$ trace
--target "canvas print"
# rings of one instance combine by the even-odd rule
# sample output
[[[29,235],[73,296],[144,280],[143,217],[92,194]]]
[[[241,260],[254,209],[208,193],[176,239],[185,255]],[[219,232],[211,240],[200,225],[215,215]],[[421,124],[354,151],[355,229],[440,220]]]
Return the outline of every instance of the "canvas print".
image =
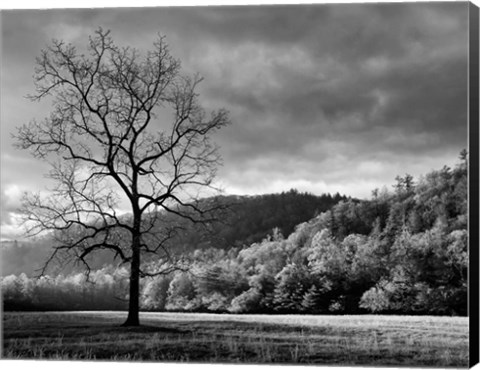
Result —
[[[469,15],[479,9],[466,2],[213,6],[136,8],[2,10],[1,237],[2,359],[108,360],[112,361],[339,365],[344,366],[468,367],[469,361],[469,174],[470,152],[468,136]]]

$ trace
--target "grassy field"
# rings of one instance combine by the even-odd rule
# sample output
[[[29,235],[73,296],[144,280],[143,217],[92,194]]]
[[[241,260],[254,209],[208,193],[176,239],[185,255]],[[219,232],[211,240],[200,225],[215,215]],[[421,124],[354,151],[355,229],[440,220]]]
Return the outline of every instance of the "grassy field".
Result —
[[[126,317],[124,312],[49,312],[45,313],[3,313],[3,329],[2,358],[99,359],[157,361],[175,361],[241,363],[301,363],[353,365],[468,367],[468,318],[396,316],[325,316],[180,314],[170,313],[141,313],[142,326],[138,328],[124,328],[119,326]]]

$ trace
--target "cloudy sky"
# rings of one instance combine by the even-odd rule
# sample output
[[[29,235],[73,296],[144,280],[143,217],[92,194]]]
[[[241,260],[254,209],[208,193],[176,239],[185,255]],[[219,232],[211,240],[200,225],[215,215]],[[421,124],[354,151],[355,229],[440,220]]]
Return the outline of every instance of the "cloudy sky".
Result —
[[[1,149],[1,238],[12,238],[17,231],[14,214],[22,191],[41,190],[46,184],[43,174],[49,169],[46,165],[13,148],[11,135],[17,126],[47,116],[50,107],[45,103],[31,103],[23,97],[33,91],[32,76],[36,57],[53,37],[84,46],[88,36],[100,26],[111,30],[113,38],[121,44],[134,46],[141,50],[149,49],[158,32],[166,35],[172,54],[181,60],[185,73],[199,72],[205,79],[200,90],[202,103],[208,109],[227,108],[233,123],[214,137],[220,146],[224,164],[217,179],[228,194],[257,194],[285,191],[292,188],[317,194],[338,192],[366,199],[374,188],[393,185],[395,175],[409,173],[416,177],[444,165],[454,165],[461,149],[467,146],[468,3],[391,3],[387,4],[349,4],[270,6],[160,8],[17,11],[2,11]]]

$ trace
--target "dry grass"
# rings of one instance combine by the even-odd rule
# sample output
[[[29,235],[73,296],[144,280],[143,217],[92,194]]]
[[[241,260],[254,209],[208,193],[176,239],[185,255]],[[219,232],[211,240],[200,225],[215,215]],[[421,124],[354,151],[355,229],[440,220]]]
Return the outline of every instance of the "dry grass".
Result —
[[[7,358],[101,359],[120,360],[266,363],[305,363],[351,365],[466,367],[468,363],[468,318],[395,316],[326,316],[177,314],[173,313],[141,313],[142,326],[138,328],[123,328],[118,325],[127,317],[124,312],[58,312],[54,313],[5,313],[3,319],[4,342],[2,356]]]

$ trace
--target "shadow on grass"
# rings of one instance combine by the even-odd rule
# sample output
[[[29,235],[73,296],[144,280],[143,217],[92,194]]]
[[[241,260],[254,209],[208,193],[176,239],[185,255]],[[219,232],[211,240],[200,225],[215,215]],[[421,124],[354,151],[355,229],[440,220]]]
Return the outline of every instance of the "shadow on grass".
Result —
[[[457,331],[444,332],[443,328],[436,329],[426,325],[412,328],[407,320],[404,328],[349,325],[343,322],[338,325],[312,326],[304,324],[270,323],[229,319],[212,320],[194,319],[189,321],[182,319],[143,319],[141,327],[121,327],[122,318],[117,317],[48,315],[18,315],[10,312],[4,321],[4,358],[97,359],[120,361],[204,362],[243,363],[269,363],[353,365],[422,366],[450,367],[466,366],[468,351],[468,332],[463,333],[460,342]]]

